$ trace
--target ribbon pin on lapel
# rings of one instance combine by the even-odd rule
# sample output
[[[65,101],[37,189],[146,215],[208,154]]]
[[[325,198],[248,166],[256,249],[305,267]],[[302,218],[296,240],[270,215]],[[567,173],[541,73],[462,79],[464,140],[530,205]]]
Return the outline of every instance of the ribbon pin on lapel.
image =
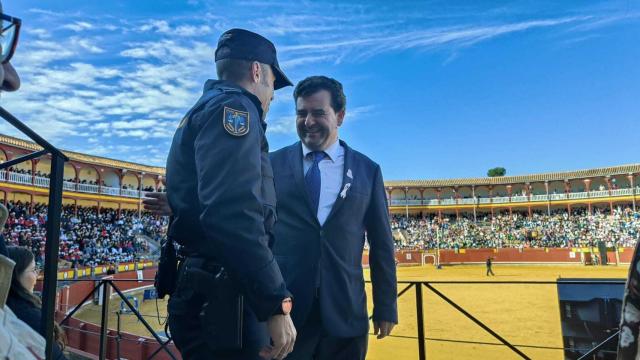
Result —
[[[349,189],[351,185],[351,183],[346,183],[344,186],[344,187],[340,194],[340,197],[344,199],[346,196],[347,192]]]
[[[344,199],[346,197],[347,193],[351,186],[351,182],[349,182],[344,185],[343,189],[340,194],[340,197]],[[346,176],[353,181],[353,177],[351,169],[348,169]]]

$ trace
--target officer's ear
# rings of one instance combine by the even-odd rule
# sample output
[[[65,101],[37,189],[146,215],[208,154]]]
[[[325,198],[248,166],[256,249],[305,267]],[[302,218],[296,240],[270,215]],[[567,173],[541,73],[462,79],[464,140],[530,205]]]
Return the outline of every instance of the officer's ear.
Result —
[[[251,79],[253,83],[260,83],[261,79],[263,75],[262,67],[263,65],[256,61],[251,62]]]

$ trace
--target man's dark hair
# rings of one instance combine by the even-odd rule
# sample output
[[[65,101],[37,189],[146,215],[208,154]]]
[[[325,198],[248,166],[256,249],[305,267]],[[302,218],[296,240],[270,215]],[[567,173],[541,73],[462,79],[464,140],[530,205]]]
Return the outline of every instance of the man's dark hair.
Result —
[[[251,76],[251,69],[253,61],[238,59],[224,59],[216,61],[216,70],[218,79],[236,83],[241,83],[250,80]],[[266,65],[261,63],[262,67],[263,81],[266,81]]]
[[[325,90],[329,92],[331,96],[331,106],[336,113],[345,110],[346,106],[346,97],[343,91],[343,87],[341,83],[335,79],[324,76],[311,76],[299,82],[295,87],[293,95],[296,102],[299,97],[308,97],[322,90]]]

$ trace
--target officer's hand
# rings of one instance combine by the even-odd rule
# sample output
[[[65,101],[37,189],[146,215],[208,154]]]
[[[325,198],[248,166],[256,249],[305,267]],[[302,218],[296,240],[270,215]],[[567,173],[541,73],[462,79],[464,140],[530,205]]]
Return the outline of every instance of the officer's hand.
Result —
[[[168,202],[167,195],[166,193],[156,192],[146,194],[143,200],[144,209],[149,211],[156,215],[163,216],[171,216],[172,212]]]
[[[262,349],[259,355],[267,359],[282,359],[292,352],[297,334],[290,315],[274,315],[268,319],[267,324],[273,346],[268,348]]]
[[[376,339],[381,339],[391,334],[391,332],[395,325],[394,323],[385,321],[374,321],[374,335],[378,335]]]

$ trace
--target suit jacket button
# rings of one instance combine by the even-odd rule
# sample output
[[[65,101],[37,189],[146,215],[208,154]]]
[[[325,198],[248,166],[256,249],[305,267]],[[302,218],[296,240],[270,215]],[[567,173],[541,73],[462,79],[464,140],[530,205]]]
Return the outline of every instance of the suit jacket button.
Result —
[[[320,237],[323,237],[324,235],[324,233],[322,229],[319,233]]]

